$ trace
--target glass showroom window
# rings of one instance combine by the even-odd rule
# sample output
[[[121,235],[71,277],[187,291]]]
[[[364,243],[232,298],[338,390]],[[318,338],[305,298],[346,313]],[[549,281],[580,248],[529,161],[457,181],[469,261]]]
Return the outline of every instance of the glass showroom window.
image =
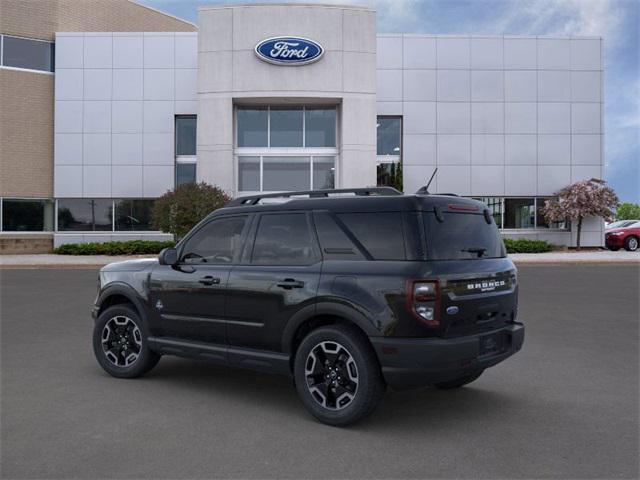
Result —
[[[113,228],[113,202],[109,199],[59,199],[57,211],[57,231],[111,231]]]
[[[54,44],[50,42],[41,40],[31,39],[6,35],[2,35],[0,40],[2,45],[0,57],[2,66],[6,67],[48,72],[54,72]]]
[[[196,183],[196,171],[197,159],[196,155],[197,135],[197,117],[194,115],[181,115],[175,117],[175,154],[176,160],[175,183],[176,187],[183,184],[192,183]]]
[[[2,220],[1,223],[2,231],[7,232],[35,232],[52,231],[54,224],[54,201],[46,199],[16,199],[2,198],[1,203]]]
[[[335,161],[337,154],[337,111],[335,107],[313,106],[241,106],[237,108],[236,125],[236,156],[238,164],[238,191],[243,192],[301,190],[328,188],[335,188]]]
[[[549,222],[545,217],[543,213],[544,206],[547,200],[552,200],[554,197],[542,197],[540,198],[536,198],[536,228],[540,228],[561,229],[565,230],[569,229],[569,223],[567,219],[560,221]]]
[[[152,231],[151,220],[151,216],[154,200],[146,199],[123,199],[114,201],[115,209],[115,231]]]
[[[335,188],[335,156],[323,156],[263,155],[261,156],[238,156],[238,190],[245,192],[329,189]]]
[[[535,228],[535,202],[534,198],[506,198],[504,201],[504,228],[509,229],[524,229]]]
[[[484,203],[488,208],[492,214],[494,220],[498,228],[502,228],[503,222],[503,199],[499,197],[481,197],[475,199]]]
[[[401,150],[402,128],[402,117],[384,117],[382,116],[377,118],[377,182],[378,186],[391,186],[401,190],[403,189],[402,180],[402,154]]]
[[[476,197],[475,199],[486,204],[492,214],[498,228],[513,229],[523,229],[544,228],[564,230],[568,230],[570,227],[568,220],[557,222],[549,222],[545,219],[542,211],[544,206],[545,201],[549,200],[553,197],[529,198],[513,198],[491,197]]]

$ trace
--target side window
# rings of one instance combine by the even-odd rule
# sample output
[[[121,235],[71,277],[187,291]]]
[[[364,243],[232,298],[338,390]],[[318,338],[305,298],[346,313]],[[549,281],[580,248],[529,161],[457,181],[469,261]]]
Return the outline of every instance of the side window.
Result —
[[[320,242],[324,259],[327,260],[366,260],[359,248],[354,244],[340,227],[336,223],[329,213],[323,212],[318,212],[314,214],[314,221]]]
[[[190,238],[189,238],[184,246],[181,259],[184,263],[197,264],[203,263],[208,264],[226,264],[232,262],[235,254],[239,252],[242,232],[247,220],[247,216],[238,216],[213,220],[203,227]]]
[[[315,260],[314,245],[306,214],[301,212],[292,214],[266,214],[261,216],[256,233],[251,263],[258,265],[309,265]]]
[[[406,260],[405,244],[403,232],[402,215],[400,212],[390,212],[388,213],[352,213],[338,214],[338,217],[370,254],[376,260]]]

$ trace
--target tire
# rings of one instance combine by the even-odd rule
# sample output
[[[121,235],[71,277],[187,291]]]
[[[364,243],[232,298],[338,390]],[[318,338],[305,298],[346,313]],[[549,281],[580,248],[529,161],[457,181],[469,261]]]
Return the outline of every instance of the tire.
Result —
[[[632,236],[630,236],[626,238],[624,242],[624,246],[625,250],[630,251],[634,251],[638,250],[639,244],[639,242],[638,237]]]
[[[296,353],[294,364],[294,375],[296,388],[301,401],[313,416],[321,422],[333,426],[347,426],[365,418],[373,412],[385,392],[385,385],[376,355],[365,336],[354,327],[343,325],[331,325],[313,330],[302,341]]]
[[[455,389],[459,388],[472,382],[479,378],[483,372],[483,369],[481,371],[455,379],[450,381],[437,383],[433,385],[435,388],[444,390]]]
[[[133,378],[141,376],[151,370],[160,361],[160,355],[150,350],[147,343],[148,331],[146,326],[137,312],[131,305],[123,304],[110,307],[100,314],[94,326],[93,337],[93,347],[96,358],[101,367],[112,376],[120,378]]]

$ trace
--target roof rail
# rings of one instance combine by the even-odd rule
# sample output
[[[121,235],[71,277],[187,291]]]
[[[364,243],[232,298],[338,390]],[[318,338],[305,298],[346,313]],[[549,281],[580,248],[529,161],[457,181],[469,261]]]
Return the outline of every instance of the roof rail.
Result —
[[[301,191],[295,191],[238,197],[225,205],[226,207],[245,206],[257,205],[262,199],[271,198],[288,198],[307,195],[310,198],[327,198],[334,194],[351,193],[357,196],[392,196],[403,195],[403,193],[392,187],[374,187],[370,188],[334,189],[323,190]]]

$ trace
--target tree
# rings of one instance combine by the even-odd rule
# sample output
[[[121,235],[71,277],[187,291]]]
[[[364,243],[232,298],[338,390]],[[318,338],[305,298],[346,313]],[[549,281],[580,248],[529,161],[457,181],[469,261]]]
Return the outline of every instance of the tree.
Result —
[[[640,220],[640,205],[629,202],[622,202],[616,210],[616,214],[615,216],[616,220]]]
[[[579,181],[564,188],[556,193],[557,199],[547,200],[542,213],[548,221],[561,221],[567,218],[577,222],[577,250],[581,247],[580,239],[583,219],[587,217],[599,217],[608,221],[614,217],[613,209],[618,206],[619,200],[613,189],[607,185],[605,181],[593,178],[588,180]]]
[[[152,223],[153,227],[167,233],[171,233],[180,238],[184,236],[200,221],[211,212],[222,207],[232,199],[221,189],[203,182],[179,185],[174,191],[169,191],[155,201],[152,216]]]

